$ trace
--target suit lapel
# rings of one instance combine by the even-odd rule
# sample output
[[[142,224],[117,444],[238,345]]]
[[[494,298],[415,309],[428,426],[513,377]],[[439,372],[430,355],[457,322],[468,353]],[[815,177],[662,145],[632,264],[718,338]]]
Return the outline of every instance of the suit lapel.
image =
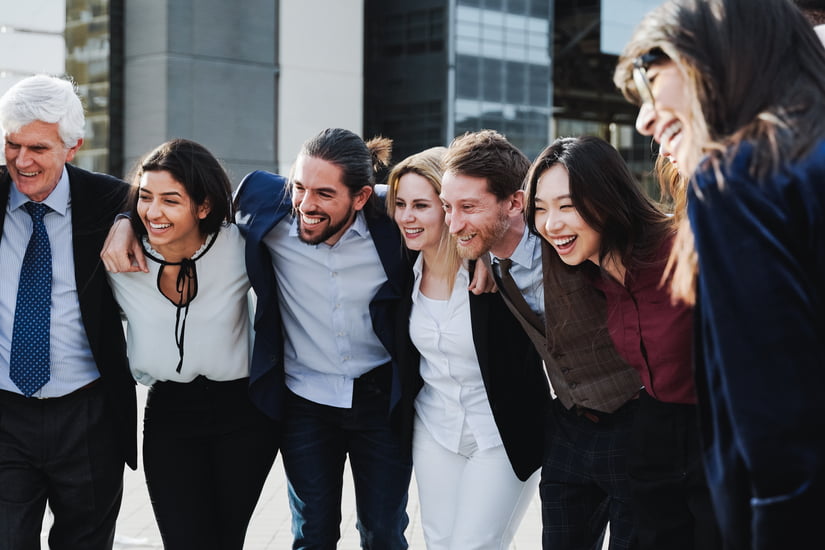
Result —
[[[487,295],[477,296],[468,292],[469,296],[469,301],[473,341],[480,369],[485,380],[489,365],[489,355],[488,351],[490,342],[492,337],[490,333],[490,320],[489,309],[490,300]]]
[[[0,167],[0,228],[2,228],[5,220],[6,210],[8,204],[11,182],[10,177],[5,167]],[[2,237],[2,229],[0,229],[0,240]]]
[[[371,237],[379,255],[388,280],[389,286],[393,291],[392,295],[381,297],[395,298],[400,297],[402,290],[400,286],[406,280],[410,266],[404,259],[402,247],[398,230],[393,221],[385,215],[374,215],[365,217]]]

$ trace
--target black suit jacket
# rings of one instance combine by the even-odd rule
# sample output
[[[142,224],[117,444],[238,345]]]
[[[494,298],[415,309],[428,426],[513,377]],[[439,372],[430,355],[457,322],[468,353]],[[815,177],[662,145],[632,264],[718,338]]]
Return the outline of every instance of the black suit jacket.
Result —
[[[124,334],[119,310],[107,281],[105,270],[99,255],[115,215],[123,209],[129,186],[121,180],[107,175],[89,172],[67,164],[70,189],[75,278],[82,320],[94,359],[100,374],[110,412],[116,420],[124,460],[134,470],[137,465],[137,407],[134,381],[129,370]],[[4,168],[0,174],[0,227],[4,224],[11,183],[10,175]]]
[[[534,346],[504,302],[500,294],[496,292],[479,295],[469,293],[472,335],[483,381],[496,425],[513,469],[518,478],[524,481],[540,467],[543,460],[546,412],[551,399],[550,389],[542,365],[542,361]],[[413,281],[412,276],[408,282],[405,298],[399,309],[398,336],[400,350],[399,359],[402,375],[402,400],[395,421],[407,444],[411,442],[415,398],[423,384],[419,368],[419,354],[409,338],[409,317],[411,310]]]

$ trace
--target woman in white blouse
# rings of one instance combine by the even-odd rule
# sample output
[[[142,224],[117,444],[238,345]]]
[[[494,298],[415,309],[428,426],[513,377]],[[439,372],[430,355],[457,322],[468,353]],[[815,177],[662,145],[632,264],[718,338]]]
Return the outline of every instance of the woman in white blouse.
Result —
[[[409,286],[409,300],[399,313],[409,320],[409,331],[398,338],[408,352],[402,354],[402,430],[412,433],[413,466],[419,494],[423,532],[428,549],[507,549],[537,488],[542,453],[544,408],[549,402],[549,391],[537,353],[497,293],[474,295],[468,291],[472,273],[462,263],[444,222],[444,214],[439,196],[445,148],[438,146],[407,158],[394,167],[388,179],[387,205],[412,253],[418,252]]]
[[[142,160],[135,176],[129,207],[133,226],[148,259],[149,273],[108,273],[115,295],[127,319],[127,345],[131,371],[138,382],[150,386],[144,417],[143,462],[152,504],[165,549],[242,549],[248,523],[277,452],[278,444],[276,425],[254,407],[247,394],[250,349],[249,284],[245,270],[243,238],[232,221],[231,183],[218,161],[203,146],[191,141],[179,139],[162,144]]]

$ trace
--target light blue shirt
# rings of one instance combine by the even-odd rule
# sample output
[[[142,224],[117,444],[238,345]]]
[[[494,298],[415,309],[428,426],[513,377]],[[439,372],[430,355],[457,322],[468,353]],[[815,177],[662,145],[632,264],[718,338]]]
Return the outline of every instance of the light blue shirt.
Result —
[[[371,370],[390,361],[390,356],[374,332],[368,305],[387,278],[363,215],[359,210],[353,223],[332,247],[326,244],[308,245],[298,238],[297,219],[287,216],[265,236],[264,241],[270,251],[276,276],[279,303],[285,331],[285,362],[286,384],[291,391],[313,402],[343,408],[351,408],[354,379]]]
[[[51,363],[50,380],[33,397],[41,398],[62,396],[81,388],[99,377],[99,372],[95,364],[81,317],[76,285],[71,220],[71,204],[68,174],[65,168],[56,187],[43,202],[51,208],[44,218],[52,255],[52,291],[50,357]],[[9,361],[19,276],[26,248],[32,232],[32,218],[22,206],[30,200],[11,185],[0,244],[0,354],[0,389],[16,393],[22,393],[10,379]]]
[[[530,308],[542,318],[544,317],[544,293],[541,243],[538,237],[525,228],[523,236],[510,258],[512,262],[510,272],[513,279]],[[491,262],[497,271],[499,268],[498,263],[499,259],[491,253]]]

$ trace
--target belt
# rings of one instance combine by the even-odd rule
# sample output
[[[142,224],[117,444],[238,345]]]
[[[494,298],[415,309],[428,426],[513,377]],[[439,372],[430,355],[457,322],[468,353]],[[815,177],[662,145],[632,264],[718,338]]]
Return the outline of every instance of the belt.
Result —
[[[598,423],[602,420],[607,418],[614,414],[627,404],[627,402],[612,413],[608,413],[592,409],[575,404],[571,409],[573,411],[578,415],[587,419],[594,423]],[[638,391],[637,393],[629,398],[628,402],[638,399],[640,394]]]

